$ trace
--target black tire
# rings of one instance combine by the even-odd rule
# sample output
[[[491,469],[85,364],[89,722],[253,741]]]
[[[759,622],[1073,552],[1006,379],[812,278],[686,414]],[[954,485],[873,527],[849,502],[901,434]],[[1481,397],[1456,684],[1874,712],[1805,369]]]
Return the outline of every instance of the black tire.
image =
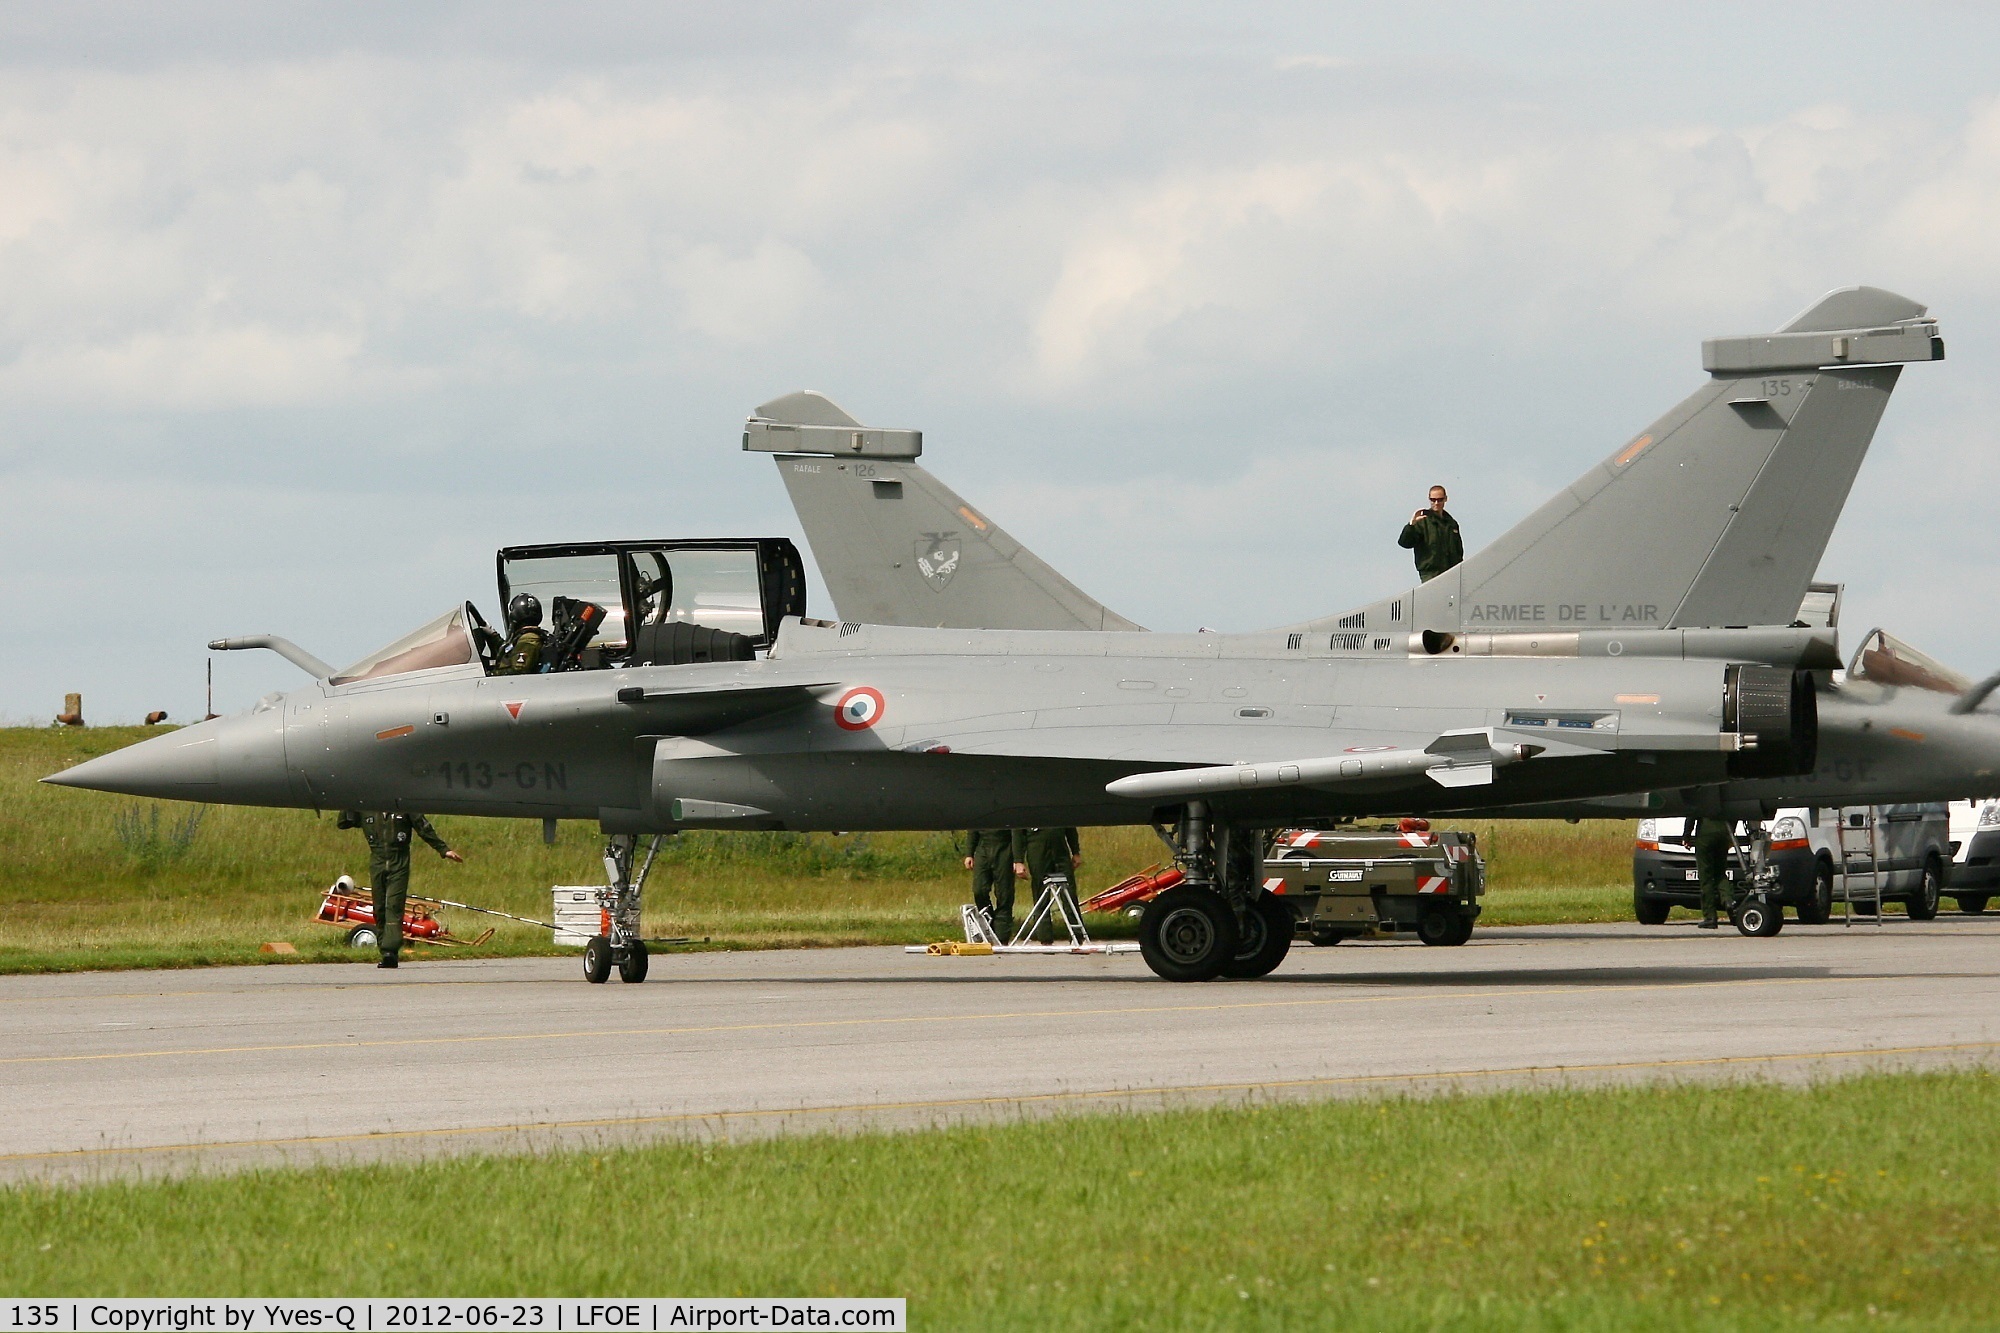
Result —
[[[1447,946],[1463,943],[1463,939],[1456,938],[1458,916],[1454,913],[1441,910],[1428,910],[1421,915],[1417,927],[1417,935],[1421,942],[1428,946]]]
[[[1907,917],[1915,921],[1929,921],[1934,919],[1938,913],[1942,888],[1942,871],[1936,856],[1925,860],[1918,886],[1905,902]]]
[[[1283,962],[1290,948],[1297,920],[1288,905],[1276,895],[1261,891],[1252,898],[1246,921],[1239,924],[1239,947],[1219,974],[1230,979],[1253,979],[1267,975]]]
[[[1824,924],[1831,920],[1833,909],[1833,868],[1830,861],[1822,859],[1815,862],[1815,872],[1811,899],[1796,906],[1795,911],[1797,919],[1801,924]]]
[[[379,944],[379,937],[373,925],[357,925],[347,933],[346,942],[349,946],[358,949],[376,949]]]
[[[1206,981],[1218,976],[1238,951],[1238,930],[1235,914],[1218,894],[1204,887],[1183,884],[1152,898],[1140,923],[1141,956],[1157,975],[1169,981]]]
[[[627,947],[623,957],[618,960],[617,967],[621,981],[630,984],[645,982],[649,967],[649,956],[644,941],[634,939]]]
[[[1310,932],[1310,940],[1315,947],[1332,947],[1341,944],[1348,936],[1338,932],[1321,929],[1317,929]]]
[[[582,957],[584,978],[591,984],[603,984],[608,981],[612,968],[610,944],[608,937],[600,935],[591,938],[586,944]]]
[[[1635,885],[1633,896],[1634,916],[1639,923],[1651,926],[1666,924],[1673,905],[1664,899],[1656,898],[1647,893],[1644,887]]]
[[[1989,900],[1989,894],[1963,894],[1957,896],[1957,902],[1960,913],[1975,915],[1985,913]]]
[[[1459,914],[1453,918],[1453,926],[1451,934],[1445,941],[1446,946],[1459,946],[1468,942],[1474,933],[1474,917]]]
[[[1743,902],[1732,914],[1732,920],[1741,935],[1753,937],[1768,937],[1777,935],[1782,930],[1783,920],[1782,908],[1776,904],[1753,899]]]

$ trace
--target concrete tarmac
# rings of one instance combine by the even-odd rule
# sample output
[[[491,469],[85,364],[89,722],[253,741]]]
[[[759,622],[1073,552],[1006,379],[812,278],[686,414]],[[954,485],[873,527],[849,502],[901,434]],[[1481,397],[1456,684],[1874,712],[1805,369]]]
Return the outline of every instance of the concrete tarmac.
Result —
[[[656,955],[646,984],[587,986],[576,959],[425,961],[389,973],[362,964],[0,977],[0,1179],[68,1179],[632,1141],[678,1134],[734,1137],[1015,1117],[1081,1109],[1617,1080],[1820,1076],[1871,1069],[2000,1063],[2000,919],[1945,916],[1931,923],[1786,928],[1773,940],[1673,926],[1602,925],[1484,930],[1461,949],[1386,942],[1298,949],[1266,980],[1177,986],[1155,979],[1138,957],[933,958],[884,949]]]

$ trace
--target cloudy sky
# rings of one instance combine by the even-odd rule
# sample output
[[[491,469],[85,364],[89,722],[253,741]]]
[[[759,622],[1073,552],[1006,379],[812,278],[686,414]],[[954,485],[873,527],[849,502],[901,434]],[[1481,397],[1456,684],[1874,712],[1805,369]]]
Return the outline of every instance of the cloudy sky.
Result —
[[[1774,328],[1828,289],[1867,281],[1931,304],[1951,358],[1905,375],[1821,572],[1849,584],[1848,637],[1879,621],[1978,675],[1998,667],[1995,410],[2000,397],[2000,11],[1980,5],[1095,5],[743,5],[214,3],[0,3],[0,597],[0,719],[41,723],[77,688],[95,722],[199,714],[208,638],[268,630],[348,661],[468,596],[494,616],[492,553],[500,544],[604,536],[797,534],[770,461],[736,450],[747,409],[793,387],[824,390],[870,424],[922,427],[930,466],[1107,604],[1154,628],[1253,628],[1353,605],[1409,579],[1395,532],[1433,479],[1449,484],[1470,545],[1483,544],[1698,384],[1700,338]],[[303,678],[269,653],[216,659],[219,711]]]

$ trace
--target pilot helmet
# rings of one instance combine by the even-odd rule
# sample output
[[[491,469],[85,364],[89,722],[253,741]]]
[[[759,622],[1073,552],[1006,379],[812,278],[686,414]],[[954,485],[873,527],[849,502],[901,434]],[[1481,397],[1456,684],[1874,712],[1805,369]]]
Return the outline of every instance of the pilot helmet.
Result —
[[[508,630],[517,632],[524,627],[540,625],[543,613],[539,599],[529,593],[519,593],[510,600],[507,612]]]

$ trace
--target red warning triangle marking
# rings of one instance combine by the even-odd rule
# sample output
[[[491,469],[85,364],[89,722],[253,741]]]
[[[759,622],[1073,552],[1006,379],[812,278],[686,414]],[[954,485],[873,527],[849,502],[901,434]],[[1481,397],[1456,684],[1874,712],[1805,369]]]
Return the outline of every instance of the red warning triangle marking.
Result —
[[[503,701],[503,707],[513,719],[518,720],[525,701]]]

